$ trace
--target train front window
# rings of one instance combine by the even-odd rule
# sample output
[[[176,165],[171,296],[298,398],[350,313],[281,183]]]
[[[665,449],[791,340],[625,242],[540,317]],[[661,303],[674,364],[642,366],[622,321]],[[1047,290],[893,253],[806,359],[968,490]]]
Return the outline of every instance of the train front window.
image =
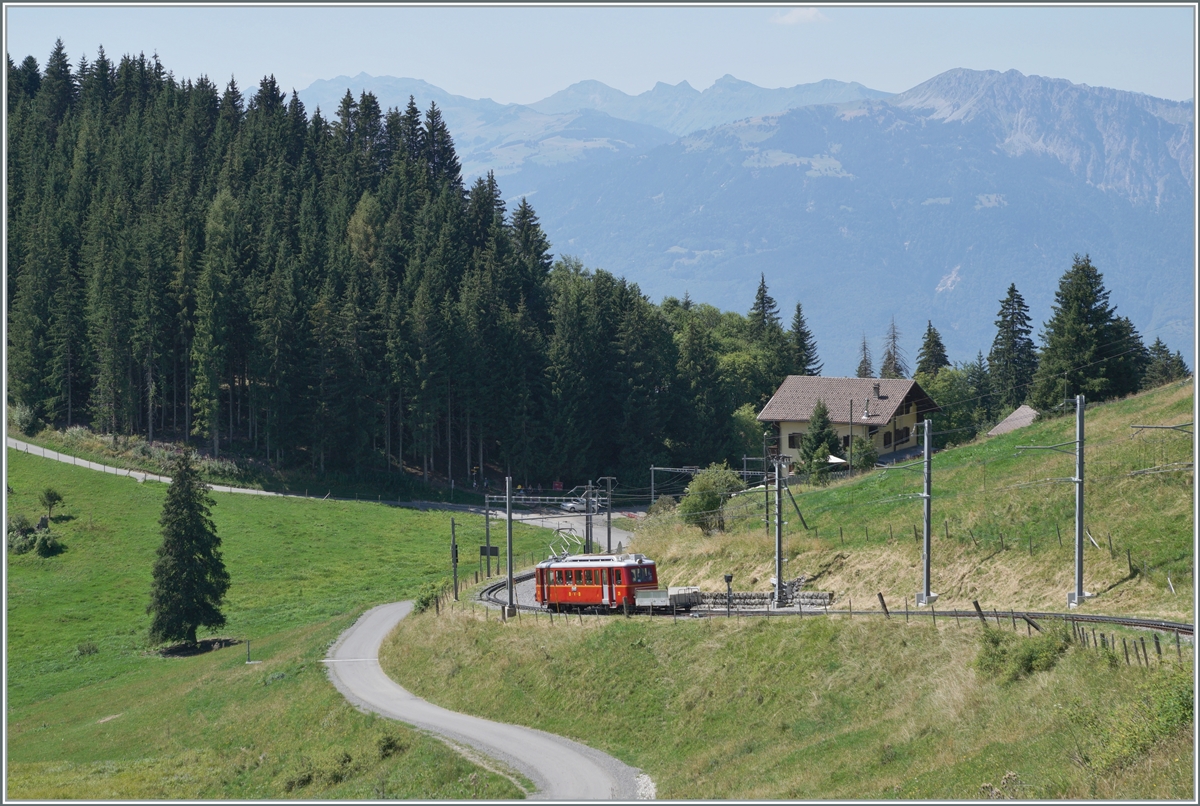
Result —
[[[653,568],[648,566],[640,566],[629,569],[632,584],[644,583],[651,583],[655,581]]]

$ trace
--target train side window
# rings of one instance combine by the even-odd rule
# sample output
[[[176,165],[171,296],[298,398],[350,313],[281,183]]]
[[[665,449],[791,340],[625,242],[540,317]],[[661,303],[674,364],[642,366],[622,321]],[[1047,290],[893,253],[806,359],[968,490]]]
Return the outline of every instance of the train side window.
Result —
[[[583,572],[581,569],[575,569],[574,576],[575,584],[582,584],[582,580]]]
[[[615,575],[615,584],[619,585],[623,584],[622,577],[622,569],[614,569]]]
[[[563,584],[563,574],[561,569],[554,571],[554,584],[561,585]]]
[[[584,584],[589,585],[593,584],[593,578],[592,569],[584,569]]]

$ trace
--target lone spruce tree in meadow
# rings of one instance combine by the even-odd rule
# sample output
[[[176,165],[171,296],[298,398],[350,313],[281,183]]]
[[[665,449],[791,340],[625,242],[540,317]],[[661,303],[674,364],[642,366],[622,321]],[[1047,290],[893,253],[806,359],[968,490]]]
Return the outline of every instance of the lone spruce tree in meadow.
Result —
[[[146,611],[152,615],[149,633],[151,641],[157,643],[181,640],[195,646],[197,628],[215,629],[224,626],[225,622],[220,606],[230,583],[219,549],[221,542],[210,516],[211,499],[208,494],[208,487],[199,477],[191,452],[187,449],[174,463],[160,521],[164,538],[153,567],[151,601]]]
[[[950,366],[944,345],[937,330],[932,325],[931,320],[927,320],[927,328],[922,345],[917,356],[916,373],[935,377],[940,369]]]

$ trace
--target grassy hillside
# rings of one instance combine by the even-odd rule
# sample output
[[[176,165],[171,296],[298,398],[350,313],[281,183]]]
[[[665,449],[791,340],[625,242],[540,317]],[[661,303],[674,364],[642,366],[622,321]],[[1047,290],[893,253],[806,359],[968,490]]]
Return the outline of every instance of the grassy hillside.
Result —
[[[447,707],[570,736],[645,769],[657,782],[659,798],[804,799],[986,799],[994,790],[1017,798],[1189,798],[1193,792],[1192,663],[1177,661],[1171,644],[1161,664],[1126,666],[1122,655],[1081,647],[1049,629],[1042,639],[965,621],[869,617],[718,619],[578,617],[487,621],[477,609],[411,617],[384,646],[383,667],[404,686]]]
[[[53,528],[67,548],[61,555],[43,559],[32,553],[7,557],[8,795],[18,798],[378,797],[513,797],[520,793],[507,779],[469,764],[439,742],[355,711],[328,683],[320,660],[330,642],[368,606],[413,596],[421,584],[448,577],[449,514],[417,512],[376,504],[214,494],[213,514],[232,583],[224,610],[229,622],[219,635],[250,640],[255,665],[245,665],[245,644],[190,658],[163,659],[146,645],[151,566],[160,538],[158,522],[166,486],[107,475],[8,451],[8,509],[37,519],[37,491],[52,485],[66,497],[55,512]],[[480,518],[455,515],[464,561],[469,561],[484,528]],[[519,553],[545,548],[544,531],[522,526],[514,530]]]
[[[1052,445],[1074,440],[1074,416],[1046,420],[1009,434],[936,453],[932,461],[933,499],[932,590],[941,595],[937,607],[970,607],[974,598],[989,607],[1063,610],[1073,584],[1074,484],[1045,481],[1074,474],[1074,457],[1053,451],[1017,451],[1019,445]],[[1194,478],[1192,470],[1129,475],[1131,471],[1192,461],[1192,438],[1177,431],[1150,431],[1133,438],[1130,425],[1191,422],[1194,392],[1191,381],[1087,409],[1085,441],[1085,525],[1100,547],[1085,543],[1085,590],[1101,594],[1084,605],[1089,612],[1126,613],[1194,621]],[[823,488],[801,487],[793,491],[809,528],[805,530],[786,496],[784,501],[786,578],[808,575],[811,588],[832,591],[842,606],[850,599],[874,608],[878,591],[898,606],[921,588],[921,542],[913,537],[922,523],[921,472],[888,469]],[[640,529],[637,547],[660,562],[663,577],[673,584],[698,584],[708,590],[724,590],[723,573],[735,574],[735,588],[767,590],[774,571],[774,542],[763,525],[762,494],[737,498],[730,510],[743,513],[728,534],[705,535],[673,518],[652,519]]]
[[[1069,638],[1026,636],[1026,628],[985,631],[975,619],[904,620],[901,610],[921,585],[921,548],[911,529],[921,521],[920,474],[891,469],[825,488],[802,488],[795,492],[810,529],[805,531],[788,502],[785,546],[790,578],[806,573],[815,589],[834,591],[838,605],[878,611],[877,592],[889,599],[894,616],[696,620],[597,618],[525,619],[503,625],[468,610],[405,621],[385,647],[384,666],[401,684],[445,706],[568,735],[648,770],[666,798],[846,798],[985,799],[992,796],[1024,798],[1190,798],[1193,794],[1192,647],[1168,645],[1162,666],[1126,665],[1123,653],[1084,648]],[[1072,475],[1074,458],[1060,453],[1017,453],[1017,445],[1050,445],[1074,439],[1074,418],[1062,418],[939,453],[933,461],[933,590],[941,594],[937,609],[985,607],[1064,611],[1073,576],[1073,487],[1041,480]],[[1087,544],[1085,589],[1100,593],[1083,610],[1194,620],[1192,471],[1129,475],[1130,471],[1191,460],[1192,439],[1177,432],[1152,432],[1132,439],[1129,425],[1191,422],[1194,391],[1189,382],[1087,410],[1085,518],[1101,549]],[[662,582],[724,590],[723,573],[734,573],[736,589],[769,589],[774,543],[762,524],[761,497],[753,494],[730,508],[743,511],[730,533],[704,534],[669,515],[640,524],[635,548],[658,560]],[[1124,550],[1138,567],[1131,575]]]

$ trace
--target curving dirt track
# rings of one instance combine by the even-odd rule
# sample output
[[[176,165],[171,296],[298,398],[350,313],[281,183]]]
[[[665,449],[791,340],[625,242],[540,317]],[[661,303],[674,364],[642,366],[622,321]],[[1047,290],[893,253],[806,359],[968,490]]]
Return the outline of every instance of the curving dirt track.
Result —
[[[529,728],[500,723],[451,711],[416,697],[389,678],[379,666],[378,652],[383,640],[412,609],[411,600],[378,606],[364,613],[332,646],[325,661],[332,684],[356,707],[424,729],[497,760],[531,780],[537,787],[531,798],[567,801],[604,799],[633,800],[639,796],[639,771],[601,752],[565,738]],[[642,781],[643,798],[648,787]]]

